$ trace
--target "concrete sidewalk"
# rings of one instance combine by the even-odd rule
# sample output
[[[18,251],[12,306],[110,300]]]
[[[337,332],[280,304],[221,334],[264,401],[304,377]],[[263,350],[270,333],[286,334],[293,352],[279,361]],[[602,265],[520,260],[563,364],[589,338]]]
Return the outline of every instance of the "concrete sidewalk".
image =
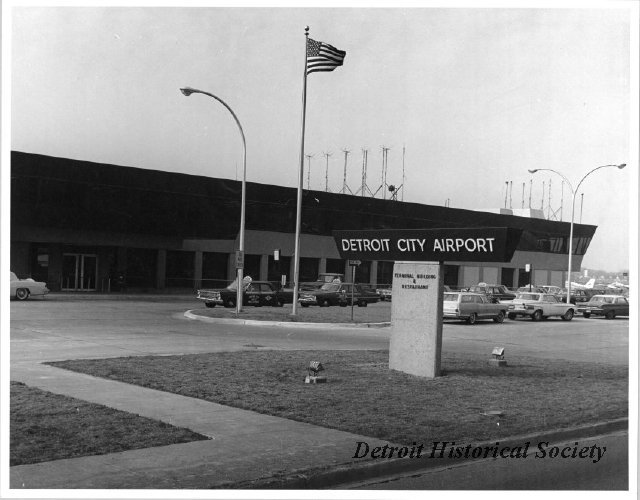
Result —
[[[275,476],[291,476],[292,472],[321,466],[329,468],[350,462],[358,441],[366,441],[373,446],[388,444],[379,440],[181,396],[68,371],[37,363],[18,363],[12,366],[11,379],[52,392],[107,406],[189,429],[210,437],[210,440],[102,455],[60,460],[30,465],[10,467],[10,488],[51,489],[99,488],[104,489],[191,489],[228,487],[235,483],[249,484],[254,481],[264,481]]]

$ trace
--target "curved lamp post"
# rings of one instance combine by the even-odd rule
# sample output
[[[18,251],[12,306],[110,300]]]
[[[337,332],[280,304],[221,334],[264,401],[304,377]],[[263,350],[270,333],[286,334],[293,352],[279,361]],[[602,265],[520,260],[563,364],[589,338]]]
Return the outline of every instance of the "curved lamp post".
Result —
[[[241,195],[241,211],[239,237],[239,250],[242,260],[242,265],[244,265],[244,248],[245,226],[246,185],[246,142],[243,129],[236,115],[229,105],[220,98],[213,94],[208,92],[188,87],[179,89],[183,95],[188,96],[194,93],[199,93],[211,97],[221,103],[232,115],[237,125],[241,135],[243,147],[243,171]],[[243,292],[242,286],[243,274],[243,267],[237,267],[237,285],[236,308],[236,315],[242,310]]]
[[[573,228],[574,222],[575,200],[577,191],[584,180],[592,173],[600,169],[610,167],[615,167],[622,170],[627,164],[620,164],[616,165],[612,164],[613,165],[604,165],[594,168],[582,177],[575,189],[572,186],[569,180],[561,173],[552,169],[544,168],[528,170],[531,174],[533,174],[539,171],[550,171],[562,177],[569,187],[572,194],[572,208],[571,215],[570,232],[568,248],[568,269],[567,284],[568,282],[567,290],[566,303],[570,304],[571,286],[572,258]]]

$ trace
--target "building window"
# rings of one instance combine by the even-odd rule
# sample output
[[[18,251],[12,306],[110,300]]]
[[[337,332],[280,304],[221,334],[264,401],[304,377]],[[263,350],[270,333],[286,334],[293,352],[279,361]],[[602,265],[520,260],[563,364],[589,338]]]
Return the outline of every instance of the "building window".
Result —
[[[227,273],[229,254],[217,252],[203,252],[202,261],[202,287],[224,287],[229,283]]]
[[[318,258],[301,257],[299,265],[299,281],[301,282],[314,281],[318,278],[319,260]]]
[[[126,267],[124,279],[127,287],[140,287],[151,288],[156,286],[155,280],[157,269],[157,250],[151,249],[129,248],[126,254]]]
[[[392,285],[393,277],[393,270],[394,262],[386,261],[377,261],[377,285],[380,287],[387,287]]]
[[[195,252],[189,251],[167,251],[166,268],[166,287],[171,288],[194,288],[194,272]]]
[[[261,255],[249,254],[245,254],[244,259],[244,267],[243,276],[250,276],[254,280],[260,280],[260,269]]]
[[[281,275],[287,275],[287,281],[291,281],[289,276],[291,261],[291,256],[284,256],[280,255],[278,261],[274,260],[274,256],[269,254],[268,261],[268,281],[279,284],[281,281]]]

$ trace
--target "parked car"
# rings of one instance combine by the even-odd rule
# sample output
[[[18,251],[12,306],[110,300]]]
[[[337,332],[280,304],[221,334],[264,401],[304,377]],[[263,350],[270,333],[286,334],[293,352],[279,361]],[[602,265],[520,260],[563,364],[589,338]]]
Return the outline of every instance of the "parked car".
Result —
[[[299,290],[317,290],[323,285],[327,283],[339,283],[344,281],[344,274],[338,273],[319,273],[317,280],[312,282],[303,282],[299,284]]]
[[[469,287],[466,291],[474,293],[480,293],[486,295],[490,301],[494,302],[514,299],[516,296],[516,294],[508,290],[506,286],[502,285],[492,285],[484,283],[478,283],[480,284]]]
[[[331,282],[333,283],[326,283],[317,290],[303,291],[300,292],[299,302],[303,307],[307,307],[311,305],[317,305],[324,307],[337,305],[345,307],[351,303],[351,293],[353,285],[353,302],[360,307],[365,307],[370,303],[379,301],[379,297],[373,290],[369,291],[358,284]]]
[[[594,295],[588,302],[581,304],[578,309],[578,313],[582,313],[585,318],[588,318],[592,315],[603,316],[607,319],[614,319],[617,315],[628,316],[629,314],[629,303],[627,297],[620,295]]]
[[[519,316],[525,317],[529,317],[534,321],[538,321],[553,316],[559,316],[565,321],[570,321],[573,317],[575,313],[575,305],[563,303],[553,294],[521,292],[517,294],[515,299],[509,302],[505,302],[508,306],[507,313],[508,319],[515,319]]]
[[[23,279],[19,279],[14,272],[10,272],[10,297],[22,301],[26,300],[31,296],[43,296],[50,292],[49,290],[44,282],[39,282],[29,278]]]
[[[392,301],[392,289],[393,288],[390,287],[386,288],[379,288],[375,290],[379,293],[380,301]]]
[[[380,296],[377,291],[365,285],[346,283],[344,284],[346,295],[347,305],[351,305],[353,298],[353,303],[361,307],[365,307],[369,304],[378,302],[380,300]]]
[[[503,303],[497,303],[493,302],[484,294],[465,292],[445,292],[443,300],[443,315],[444,319],[453,319],[464,320],[469,324],[475,324],[478,319],[491,319],[498,324],[503,322],[507,312],[507,306]]]
[[[262,281],[254,281],[249,279],[243,281],[243,297],[242,301],[243,305],[260,307],[263,306],[271,306],[280,307],[285,303],[270,282]],[[214,307],[219,304],[229,308],[236,307],[237,293],[237,282],[233,281],[230,285],[223,289],[216,290],[212,289],[203,289],[197,291],[197,298],[204,301],[207,307]]]
[[[570,303],[575,305],[575,304],[587,302],[592,296],[599,293],[598,291],[593,292],[592,289],[573,289],[572,287],[570,297]],[[563,288],[560,293],[555,294],[558,299],[562,302],[566,302],[567,290]]]
[[[562,292],[562,288],[558,286],[551,286],[545,285],[547,286],[541,286],[540,288],[544,289],[542,293],[550,293],[556,295],[560,294]]]
[[[528,292],[541,293],[549,293],[551,292],[547,292],[543,287],[541,287],[530,285],[524,285],[526,286],[519,287],[516,291],[516,293],[524,293]]]

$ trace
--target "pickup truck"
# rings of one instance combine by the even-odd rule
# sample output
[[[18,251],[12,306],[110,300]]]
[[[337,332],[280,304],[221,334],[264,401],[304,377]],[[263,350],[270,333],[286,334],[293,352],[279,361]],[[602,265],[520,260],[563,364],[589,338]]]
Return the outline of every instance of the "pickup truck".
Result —
[[[470,324],[475,324],[478,319],[491,319],[497,323],[502,323],[506,317],[507,307],[504,303],[497,303],[493,302],[483,293],[459,292],[445,292],[443,299],[443,315],[444,319],[454,319],[463,320]]]
[[[349,283],[332,282],[326,283],[316,290],[300,291],[300,295],[298,300],[301,306],[306,307],[313,305],[318,305],[321,307],[326,307],[334,305],[345,307],[351,303],[353,286],[353,302],[360,307],[365,307],[370,303],[379,301],[379,295],[374,291],[370,291],[364,289],[358,284],[353,285]]]
[[[270,282],[262,281],[253,281],[245,280],[243,283],[243,305],[260,307],[263,306],[271,306],[280,307],[284,304],[283,300]],[[211,308],[217,305],[222,305],[228,308],[232,308],[236,306],[237,294],[237,281],[235,281],[223,289],[202,289],[197,291],[197,298],[204,301],[206,306]]]
[[[516,298],[511,301],[505,301],[501,304],[507,306],[507,315],[509,319],[515,319],[520,316],[525,317],[529,317],[534,321],[538,321],[553,316],[558,316],[565,321],[569,321],[574,317],[576,305],[563,303],[554,294],[521,292],[516,294]]]

